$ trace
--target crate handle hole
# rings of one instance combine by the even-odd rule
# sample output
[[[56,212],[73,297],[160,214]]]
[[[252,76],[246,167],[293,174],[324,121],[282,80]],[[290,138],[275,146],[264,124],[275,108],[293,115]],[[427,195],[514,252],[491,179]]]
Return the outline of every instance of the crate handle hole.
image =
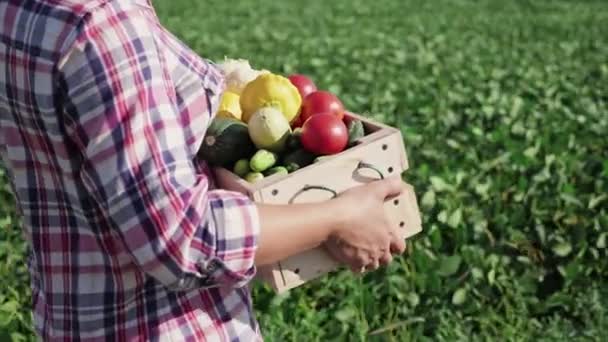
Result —
[[[369,163],[364,162],[360,161],[357,166],[353,172],[353,176],[356,180],[364,181],[361,179],[369,179],[369,177],[363,177],[359,174],[359,170],[366,169],[368,169],[377,173],[380,179],[384,179],[384,175],[380,169]]]

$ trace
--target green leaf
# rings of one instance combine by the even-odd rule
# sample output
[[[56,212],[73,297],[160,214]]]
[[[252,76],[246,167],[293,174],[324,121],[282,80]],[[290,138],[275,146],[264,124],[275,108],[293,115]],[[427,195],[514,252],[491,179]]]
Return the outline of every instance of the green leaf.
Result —
[[[357,312],[353,307],[348,307],[343,309],[339,310],[335,313],[335,317],[340,321],[345,322],[357,316]]]
[[[552,249],[556,255],[563,257],[567,256],[568,255],[572,252],[572,247],[570,243],[566,242],[561,242],[555,245],[554,245]]]
[[[482,270],[476,267],[473,267],[471,270],[471,272],[472,276],[476,279],[480,279],[483,278],[483,274]]]
[[[539,224],[535,226],[535,229],[537,233],[539,239],[541,243],[544,243],[546,241],[546,237],[547,235],[544,226]]]
[[[429,236],[432,246],[432,248],[437,250],[440,249],[443,243],[442,237],[442,233],[439,228],[435,225],[432,225],[429,231]]]
[[[19,306],[19,303],[15,301],[9,301],[0,305],[0,312],[15,312]]]
[[[574,281],[580,274],[581,268],[580,262],[575,261],[568,263],[565,267],[563,266],[559,266],[558,268],[561,274],[562,274],[566,281],[570,282]]]
[[[606,233],[602,233],[597,240],[596,245],[597,248],[602,249],[606,248],[606,239],[607,235]]]
[[[425,192],[421,200],[421,203],[424,208],[429,209],[433,208],[435,206],[436,200],[435,192],[432,190],[428,190],[430,191]]]
[[[567,204],[575,205],[579,207],[583,207],[583,203],[577,198],[571,195],[566,193],[561,193],[560,196]]]
[[[526,131],[524,125],[519,121],[518,121],[512,126],[511,131],[512,133],[516,135],[523,135],[525,132]]]
[[[538,148],[536,147],[529,147],[524,151],[524,155],[529,158],[532,159],[534,159],[536,156],[538,152]]]
[[[451,189],[451,186],[446,183],[442,178],[435,176],[431,176],[430,179],[431,184],[433,188],[436,192],[442,192]]]
[[[13,332],[9,335],[11,336],[11,341],[14,342],[26,341],[28,340],[26,336],[25,335],[18,332]]]
[[[11,224],[12,220],[11,216],[7,216],[3,218],[0,218],[0,228],[4,229],[4,228],[9,226]]]
[[[460,186],[465,179],[466,179],[467,175],[466,173],[462,171],[458,171],[456,174],[456,185]]]
[[[13,320],[14,314],[15,316],[14,310],[13,312],[5,311],[0,311],[0,328],[8,326]]]
[[[447,221],[447,223],[450,227],[455,228],[459,226],[462,221],[462,208],[459,207],[459,208],[454,211],[450,216]]]
[[[496,276],[495,278],[496,272],[495,274],[495,269],[491,269],[488,273],[488,282],[490,285],[494,285],[495,284]]]
[[[437,219],[438,221],[442,223],[446,223],[448,218],[447,211],[445,210],[443,210],[438,214]]]
[[[601,203],[608,198],[608,194],[601,194],[603,195],[595,196],[591,197],[591,198],[589,201],[588,208],[592,210],[594,209]]]
[[[475,185],[475,192],[485,198],[486,197],[488,196],[488,192],[490,188],[491,183],[488,182],[488,183],[479,184]]]
[[[453,256],[449,256],[442,258],[441,263],[437,272],[440,275],[445,277],[450,276],[456,273],[458,270],[460,266],[462,260],[460,256],[456,255],[451,255]]]
[[[467,295],[467,290],[464,288],[458,288],[453,294],[452,299],[452,303],[455,305],[461,305],[466,301]]]
[[[407,296],[408,301],[412,307],[417,307],[420,302],[420,297],[414,292],[409,292]]]

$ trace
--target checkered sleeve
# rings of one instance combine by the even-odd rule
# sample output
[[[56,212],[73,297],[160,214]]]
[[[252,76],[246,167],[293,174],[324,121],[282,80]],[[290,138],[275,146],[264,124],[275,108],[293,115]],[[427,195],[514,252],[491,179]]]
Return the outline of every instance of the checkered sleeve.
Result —
[[[173,82],[164,56],[162,43],[154,37],[152,22],[136,8],[116,13],[109,7],[93,13],[59,64],[58,78],[63,99],[67,134],[82,154],[82,165],[79,176],[96,204],[119,233],[134,262],[149,275],[168,287],[177,290],[210,287],[240,287],[250,281],[255,273],[254,259],[259,233],[259,221],[256,207],[248,198],[238,193],[211,189],[209,180],[195,165],[184,129],[189,122],[179,111]],[[200,115],[210,116],[215,109],[223,87],[222,77],[209,62],[198,99],[180,99],[201,102]]]

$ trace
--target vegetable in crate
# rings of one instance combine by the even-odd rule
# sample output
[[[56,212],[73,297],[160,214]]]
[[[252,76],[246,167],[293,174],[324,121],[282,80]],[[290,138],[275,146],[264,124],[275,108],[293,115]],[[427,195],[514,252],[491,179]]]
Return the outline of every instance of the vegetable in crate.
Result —
[[[225,59],[222,61],[217,63],[217,66],[224,76],[228,76],[234,71],[238,69],[252,69],[252,68],[248,60],[244,59],[223,58]]]
[[[302,135],[301,139],[302,145],[307,151],[320,155],[329,155],[338,153],[342,151],[346,148],[348,141],[348,130],[342,119],[332,114],[326,113],[317,114],[309,118],[304,124],[302,128]]]
[[[270,73],[261,75],[251,82],[246,85],[241,95],[240,102],[243,113],[243,121],[248,122],[255,112],[264,107],[274,107],[280,111],[285,117],[289,123],[293,122],[299,112],[302,100],[297,88],[287,78],[275,74]]]
[[[291,123],[292,128],[301,128],[302,124],[302,116],[300,115],[298,115],[295,120]]]
[[[265,107],[256,111],[249,121],[248,126],[249,134],[256,147],[260,149],[266,149],[275,152],[281,152],[285,150],[287,141],[291,134],[291,128],[287,120],[279,110],[273,107]]]
[[[231,118],[241,120],[242,114],[239,101],[239,95],[231,91],[227,91],[223,93],[220,104],[218,109],[217,116]]]
[[[361,139],[365,134],[363,124],[360,120],[355,119],[350,121],[349,121],[347,126],[348,130],[348,147],[352,147],[356,144],[357,140]]]
[[[301,148],[301,135],[302,131],[301,128],[295,128],[287,140],[287,150],[292,151],[294,151],[300,148]]]
[[[278,155],[268,150],[260,149],[252,156],[249,162],[249,166],[252,171],[257,172],[262,172],[274,166],[278,159]]]
[[[317,87],[311,79],[304,75],[300,74],[294,74],[287,77],[290,81],[298,90],[300,94],[302,99],[303,99],[308,95],[313,92],[317,91]]]
[[[259,71],[252,68],[248,60],[242,59],[226,59],[222,62],[218,63],[218,67],[225,76],[226,90],[233,93],[240,95],[247,84],[256,79],[259,75],[269,73],[269,72],[265,70]]]
[[[264,174],[266,177],[277,174],[284,175],[288,174],[288,171],[286,167],[282,166],[275,166],[265,171]]]
[[[337,96],[330,92],[320,90],[311,93],[303,99],[300,114],[302,125],[304,125],[308,119],[314,115],[322,113],[329,113],[334,115],[341,120],[344,118],[344,113],[345,109],[343,104]]]
[[[283,158],[283,164],[285,165],[289,172],[293,172],[299,169],[309,165],[313,163],[313,162],[316,157],[315,155],[303,149],[299,149],[290,153]]]
[[[237,119],[216,116],[209,126],[198,153],[198,157],[206,161],[211,165],[216,166],[229,167],[240,159],[249,157],[255,150],[255,146],[250,138],[247,125]]]
[[[251,183],[254,183],[261,180],[265,178],[263,174],[259,172],[250,172],[245,176],[245,180]]]
[[[249,164],[249,160],[247,159],[239,159],[235,164],[233,170],[234,173],[241,177],[245,177],[251,170]]]

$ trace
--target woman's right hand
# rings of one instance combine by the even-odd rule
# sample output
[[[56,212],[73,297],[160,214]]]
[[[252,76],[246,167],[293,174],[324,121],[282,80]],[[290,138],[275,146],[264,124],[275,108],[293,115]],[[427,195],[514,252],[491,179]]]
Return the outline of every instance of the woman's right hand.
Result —
[[[261,226],[258,247],[255,258],[258,266],[268,265],[294,255],[323,245],[337,261],[350,266],[353,271],[360,271],[364,267],[374,269],[391,261],[392,253],[402,253],[405,249],[404,240],[398,238],[394,230],[390,225],[385,213],[384,204],[386,199],[400,194],[405,188],[399,176],[373,182],[346,190],[333,199],[322,202],[279,205],[256,203],[258,209]],[[216,173],[216,179],[220,185],[226,181],[220,168]]]
[[[335,226],[325,244],[326,249],[338,261],[349,266],[353,272],[362,272],[366,269],[375,270],[381,265],[387,265],[392,259],[392,253],[403,253],[405,249],[405,241],[397,236],[396,231],[391,225],[386,215],[384,204],[387,199],[401,194],[404,190],[404,184],[398,176],[372,182],[346,190],[331,202],[331,210],[335,210],[343,220]]]

